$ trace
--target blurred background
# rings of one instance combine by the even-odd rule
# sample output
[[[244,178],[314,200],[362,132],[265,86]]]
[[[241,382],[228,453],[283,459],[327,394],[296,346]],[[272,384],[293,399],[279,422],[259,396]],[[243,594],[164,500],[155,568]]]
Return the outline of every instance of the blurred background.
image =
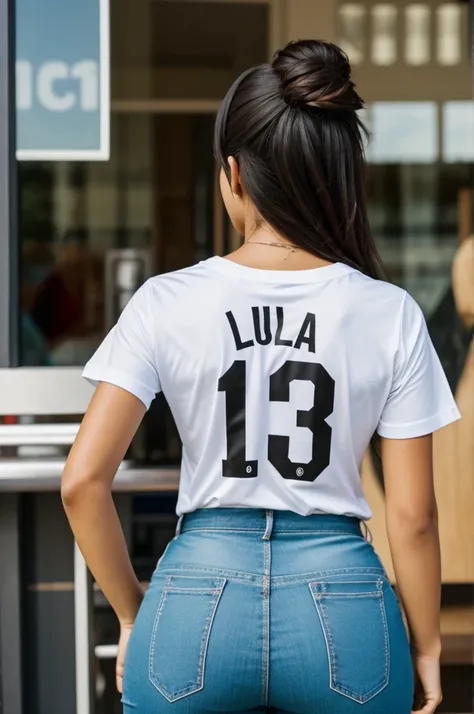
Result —
[[[474,234],[472,191],[474,187],[473,14],[468,2],[378,0],[112,0],[71,0],[60,8],[51,0],[0,0],[0,497],[0,711],[9,714],[114,714],[122,709],[114,687],[114,665],[118,628],[110,607],[90,577],[75,546],[59,501],[60,472],[92,390],[80,380],[80,367],[91,356],[133,292],[150,275],[181,268],[215,254],[223,254],[240,244],[220,204],[211,144],[213,121],[220,102],[236,75],[251,65],[268,61],[274,51],[290,40],[310,37],[334,41],[348,51],[360,95],[368,102],[363,116],[372,135],[367,149],[369,205],[372,226],[391,279],[409,291],[422,306],[435,344],[465,419],[435,435],[435,467],[443,556],[443,713],[474,713]],[[147,415],[116,478],[116,501],[135,568],[146,583],[168,540],[174,535],[180,444],[168,407],[160,394]],[[378,467],[367,460],[363,477],[372,508],[375,545],[392,575],[384,522],[383,485]]]

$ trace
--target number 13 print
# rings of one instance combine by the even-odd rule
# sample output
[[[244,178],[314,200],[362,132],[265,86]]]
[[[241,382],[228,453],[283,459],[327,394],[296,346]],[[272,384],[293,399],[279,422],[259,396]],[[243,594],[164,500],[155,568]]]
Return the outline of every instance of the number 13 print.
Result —
[[[275,373],[270,376],[269,402],[290,402],[290,385],[295,379],[311,382],[314,386],[314,397],[313,406],[308,410],[297,410],[296,423],[297,427],[306,427],[312,432],[312,457],[309,463],[293,463],[289,457],[290,436],[270,434],[268,438],[268,459],[283,478],[296,480],[313,482],[329,464],[331,444],[332,430],[325,420],[333,412],[334,400],[335,382],[321,364],[287,360]],[[218,390],[226,393],[226,412],[227,458],[223,462],[223,477],[252,478],[258,476],[258,462],[246,460],[246,362],[238,359],[218,381]]]

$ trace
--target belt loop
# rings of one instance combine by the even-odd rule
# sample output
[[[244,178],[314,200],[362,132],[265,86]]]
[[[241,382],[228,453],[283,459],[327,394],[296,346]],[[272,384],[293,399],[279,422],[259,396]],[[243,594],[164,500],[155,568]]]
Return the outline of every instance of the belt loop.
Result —
[[[368,525],[364,519],[360,522],[363,524],[365,531],[364,535],[364,539],[369,543],[371,544],[373,541],[373,537],[370,529]]]
[[[266,513],[266,526],[264,534],[262,538],[264,540],[268,540],[271,538],[273,526],[273,517],[274,511],[272,510],[267,510]]]
[[[181,528],[184,515],[185,514],[181,514],[178,519],[176,527],[175,536],[175,537],[179,536],[181,532]]]

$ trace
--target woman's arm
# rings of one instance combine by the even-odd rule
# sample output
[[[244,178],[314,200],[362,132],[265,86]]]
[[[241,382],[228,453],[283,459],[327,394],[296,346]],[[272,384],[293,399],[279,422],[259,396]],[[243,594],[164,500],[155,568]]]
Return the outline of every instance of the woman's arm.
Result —
[[[441,578],[441,564],[436,501],[434,489],[432,454],[432,435],[409,439],[382,439],[382,456],[386,501],[386,525],[399,595],[404,608],[411,636],[416,668],[422,682],[425,696],[425,706],[422,712],[433,712],[441,700],[441,691],[439,677],[439,661],[441,650],[440,622]]]
[[[431,656],[439,656],[441,647],[439,623],[441,588],[441,571],[436,499],[434,491],[432,457],[432,435],[410,439],[382,439],[382,456],[386,501],[386,524],[398,589],[404,607],[412,638],[412,644],[416,651]]]
[[[89,568],[114,610],[122,626],[132,624],[144,595],[132,568],[123,533],[112,497],[111,486],[116,472],[145,413],[145,406],[140,400],[125,390],[107,383],[99,383],[70,453],[63,475],[61,492],[64,506],[73,532]]]

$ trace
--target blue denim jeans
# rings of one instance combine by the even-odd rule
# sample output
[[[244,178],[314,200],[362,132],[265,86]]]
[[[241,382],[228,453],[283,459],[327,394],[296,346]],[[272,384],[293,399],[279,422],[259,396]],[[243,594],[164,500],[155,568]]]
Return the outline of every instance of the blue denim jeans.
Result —
[[[159,561],[132,632],[126,658],[122,701],[125,714],[266,712],[305,714],[410,714],[413,696],[413,675],[409,646],[397,598],[371,544],[362,536],[359,519],[343,516],[323,515],[301,516],[291,512],[238,509],[205,509],[183,516],[176,535]]]

